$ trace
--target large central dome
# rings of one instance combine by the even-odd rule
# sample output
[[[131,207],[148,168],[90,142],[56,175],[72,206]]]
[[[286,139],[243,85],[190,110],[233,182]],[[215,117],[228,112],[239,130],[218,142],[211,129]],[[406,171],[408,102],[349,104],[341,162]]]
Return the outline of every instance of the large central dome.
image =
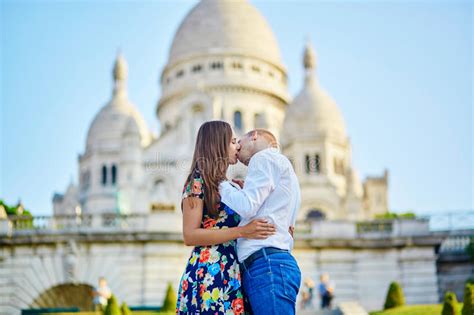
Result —
[[[259,58],[282,68],[282,63],[279,48],[275,37],[264,17],[250,4],[245,0],[203,0],[194,7],[182,22],[174,38],[170,51],[168,66],[172,66],[176,63],[193,57],[212,54],[223,54],[242,55]]]

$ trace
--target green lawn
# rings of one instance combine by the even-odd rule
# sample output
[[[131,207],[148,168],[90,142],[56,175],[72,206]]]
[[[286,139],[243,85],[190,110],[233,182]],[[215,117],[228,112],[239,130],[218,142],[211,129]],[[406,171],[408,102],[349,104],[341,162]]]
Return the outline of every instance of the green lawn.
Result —
[[[381,311],[371,312],[370,315],[440,315],[442,310],[442,304],[437,305],[418,305],[404,306],[391,309],[385,311]],[[459,314],[461,312],[463,303],[458,303]]]

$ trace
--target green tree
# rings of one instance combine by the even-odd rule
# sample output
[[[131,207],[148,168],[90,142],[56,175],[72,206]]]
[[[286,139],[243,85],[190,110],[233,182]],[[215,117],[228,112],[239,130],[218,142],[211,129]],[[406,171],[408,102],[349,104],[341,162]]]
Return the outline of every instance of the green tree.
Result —
[[[462,310],[462,315],[470,315],[474,314],[474,284],[466,283],[464,291],[463,302],[464,304]]]
[[[453,292],[448,291],[445,295],[442,311],[442,315],[458,315],[458,304],[456,296]]]
[[[415,219],[416,217],[415,213],[411,212],[405,212],[407,213],[402,213],[397,217],[402,218],[411,219]]]
[[[387,294],[386,299],[384,306],[384,309],[388,309],[400,306],[403,306],[405,303],[404,295],[401,286],[396,282],[392,282],[389,287]]]
[[[104,315],[121,315],[121,312],[117,301],[114,295],[113,295],[108,299],[107,304],[107,305],[104,311]]]
[[[416,217],[416,216],[413,212],[399,213],[389,212],[385,212],[387,213],[379,214],[375,215],[375,218],[378,219],[415,219]]]
[[[3,199],[0,199],[0,206],[3,206],[8,216],[9,215],[21,215],[18,213],[18,209],[20,205],[20,203],[16,206],[11,206],[7,205]],[[24,209],[24,213],[26,211],[27,215],[29,212],[29,211],[25,210]]]
[[[173,288],[171,283],[168,283],[166,294],[163,305],[160,311],[163,312],[174,312],[176,309],[177,298],[176,293]]]
[[[121,314],[124,315],[131,315],[131,311],[128,306],[124,301],[121,306]]]
[[[33,224],[33,218],[31,214],[28,210],[24,208],[23,204],[20,202],[15,206],[11,206],[7,205],[3,199],[0,199],[0,207],[4,208],[7,215],[8,216],[17,216],[17,217],[13,222],[15,229],[29,229],[34,227]]]

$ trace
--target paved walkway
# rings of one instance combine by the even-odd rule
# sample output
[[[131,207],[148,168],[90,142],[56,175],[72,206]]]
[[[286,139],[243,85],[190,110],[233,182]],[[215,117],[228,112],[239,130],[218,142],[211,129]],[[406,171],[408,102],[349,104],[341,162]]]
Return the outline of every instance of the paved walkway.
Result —
[[[368,312],[356,301],[348,301],[346,302],[342,302],[333,310],[301,310],[296,313],[299,315],[368,315]]]

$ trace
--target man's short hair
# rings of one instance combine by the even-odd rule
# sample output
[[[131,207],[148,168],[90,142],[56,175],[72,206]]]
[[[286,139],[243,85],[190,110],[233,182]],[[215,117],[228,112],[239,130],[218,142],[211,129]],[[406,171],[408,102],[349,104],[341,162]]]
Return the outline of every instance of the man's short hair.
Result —
[[[269,131],[265,129],[259,128],[256,129],[254,129],[246,133],[246,136],[250,136],[255,132],[257,132],[257,135],[261,135],[264,139],[265,138],[268,143],[275,147],[279,146],[275,136]]]

